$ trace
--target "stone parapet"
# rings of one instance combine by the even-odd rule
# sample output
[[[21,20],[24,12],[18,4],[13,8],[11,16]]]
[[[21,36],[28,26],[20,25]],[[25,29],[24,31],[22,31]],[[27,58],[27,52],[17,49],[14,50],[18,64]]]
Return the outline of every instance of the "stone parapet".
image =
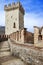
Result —
[[[19,9],[24,15],[24,10],[20,2],[18,2],[16,3],[8,4],[8,6],[6,5],[4,6],[4,10],[7,11],[13,10],[19,8]]]

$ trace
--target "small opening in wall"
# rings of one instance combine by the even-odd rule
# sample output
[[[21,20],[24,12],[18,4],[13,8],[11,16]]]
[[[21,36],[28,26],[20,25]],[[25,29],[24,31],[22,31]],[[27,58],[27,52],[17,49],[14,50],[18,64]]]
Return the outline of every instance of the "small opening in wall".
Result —
[[[39,35],[38,38],[38,40],[42,40],[42,35]]]
[[[15,22],[13,27],[16,28]]]

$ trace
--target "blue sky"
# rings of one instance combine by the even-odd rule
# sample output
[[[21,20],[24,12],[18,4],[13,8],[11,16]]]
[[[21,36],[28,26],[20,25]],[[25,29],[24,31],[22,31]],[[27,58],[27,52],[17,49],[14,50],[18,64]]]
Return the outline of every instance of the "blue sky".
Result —
[[[24,23],[24,27],[26,27],[28,31],[29,31],[33,32],[34,30],[33,26],[39,26],[39,27],[43,26],[43,0],[0,0],[0,26],[6,25],[5,24],[5,18],[4,5],[9,3],[16,2],[20,1],[22,4],[25,10]]]

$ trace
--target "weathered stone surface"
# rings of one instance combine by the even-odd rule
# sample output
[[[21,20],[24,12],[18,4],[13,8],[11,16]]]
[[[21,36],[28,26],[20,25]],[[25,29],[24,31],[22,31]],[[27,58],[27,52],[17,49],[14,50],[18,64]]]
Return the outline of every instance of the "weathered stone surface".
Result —
[[[21,59],[19,60],[21,60],[18,64],[18,61],[15,65],[20,65],[20,62],[22,61],[26,64],[23,65],[27,64],[25,65],[43,65],[43,47],[42,49],[38,48],[36,48],[33,46],[22,44],[24,45],[20,46],[22,45],[17,43],[11,42],[9,39],[8,42],[10,45],[11,53],[13,57],[14,55],[14,59],[16,57]],[[9,61],[7,65],[14,65],[15,62],[13,64],[13,60],[10,64]],[[7,61],[6,60],[5,64],[2,65],[6,65]],[[14,44],[13,45],[13,43],[14,43]],[[7,58],[6,57],[6,59],[7,59]],[[23,63],[21,63],[21,64],[22,64]]]
[[[2,65],[28,65],[26,64],[19,58],[12,56],[7,56],[9,57],[4,57],[0,60],[3,60],[1,64]]]
[[[43,49],[34,48],[33,46],[33,48],[31,47],[27,48],[29,47],[21,46],[17,45],[12,43],[12,52],[14,56],[21,58],[21,60],[25,62],[30,65],[43,65]]]
[[[39,51],[37,51],[33,49],[29,49],[19,48],[19,46],[17,50],[17,48],[14,48],[13,52],[14,50],[14,56],[16,51],[16,55],[21,58],[21,59],[27,63],[33,64],[34,62],[34,65],[41,65],[39,64],[43,65],[43,54],[42,56],[43,53]],[[27,52],[28,52],[28,53],[27,54]]]

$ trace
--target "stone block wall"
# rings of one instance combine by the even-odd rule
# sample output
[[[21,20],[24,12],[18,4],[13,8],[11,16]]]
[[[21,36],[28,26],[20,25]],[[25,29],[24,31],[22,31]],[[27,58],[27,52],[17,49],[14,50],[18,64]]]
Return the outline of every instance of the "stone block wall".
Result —
[[[13,33],[11,35],[10,33],[10,38],[12,38],[16,40],[17,41],[22,42],[24,42],[22,43],[27,42],[26,32],[26,28],[25,28],[21,30]]]
[[[13,33],[11,35],[10,33],[10,38],[11,38],[22,43],[34,43],[34,35],[30,32],[28,32],[26,28],[25,28],[21,30]]]
[[[11,35],[10,33],[10,38],[11,38],[22,43],[34,43],[34,35],[30,32],[28,32],[26,28],[25,28],[21,30],[13,33]]]
[[[34,46],[41,47],[43,47],[43,33],[42,35],[43,31],[42,33],[43,28],[42,27],[40,28],[36,26],[34,26]]]

